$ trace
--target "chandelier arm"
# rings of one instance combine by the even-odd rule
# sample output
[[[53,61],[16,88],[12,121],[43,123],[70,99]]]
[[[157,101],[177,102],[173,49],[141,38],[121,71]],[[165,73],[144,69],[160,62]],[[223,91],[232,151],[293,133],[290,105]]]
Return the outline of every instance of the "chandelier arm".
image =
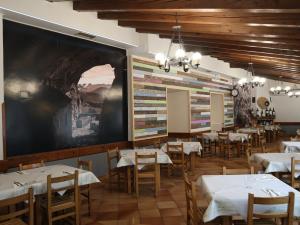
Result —
[[[171,40],[169,46],[167,53],[167,57],[166,55],[167,59],[168,59],[170,55],[170,50],[171,52],[172,45],[174,41],[175,36],[175,32],[173,31]]]

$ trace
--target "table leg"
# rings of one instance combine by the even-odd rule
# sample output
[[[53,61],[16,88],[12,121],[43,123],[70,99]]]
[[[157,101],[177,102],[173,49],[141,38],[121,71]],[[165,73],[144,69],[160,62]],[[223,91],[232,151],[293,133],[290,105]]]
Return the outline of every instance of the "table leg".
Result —
[[[232,217],[230,216],[223,216],[222,219],[222,224],[225,225],[232,225]]]
[[[195,167],[196,153],[197,152],[191,152],[191,171],[193,171]]]
[[[42,214],[41,209],[41,196],[37,195],[35,197],[35,210],[34,214],[35,218],[35,224],[37,225],[41,225],[41,212]]]
[[[128,194],[131,194],[132,190],[131,183],[132,179],[131,178],[131,167],[129,166],[127,166],[127,186]]]

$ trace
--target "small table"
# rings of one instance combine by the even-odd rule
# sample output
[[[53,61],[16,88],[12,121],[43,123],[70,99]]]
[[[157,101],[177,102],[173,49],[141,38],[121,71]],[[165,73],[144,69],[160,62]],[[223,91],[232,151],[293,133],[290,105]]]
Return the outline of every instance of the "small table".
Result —
[[[239,133],[254,134],[259,134],[260,132],[261,131],[257,128],[241,128],[236,131]]]
[[[283,144],[282,145],[281,152],[288,153],[300,153],[300,140],[299,142],[291,141],[285,141],[281,143]]]
[[[34,195],[38,195],[43,194],[47,192],[47,176],[50,175],[54,177],[63,176],[73,173],[77,170],[79,171],[78,183],[80,186],[94,183],[101,182],[99,180],[92,172],[68,166],[64,165],[54,165],[50,166],[47,166],[21,171],[0,174],[0,200],[8,198],[15,197],[19,195],[27,193],[29,188],[32,187]],[[69,185],[66,181],[65,187]],[[60,184],[64,186],[64,183]]]
[[[120,158],[117,164],[117,167],[127,167],[127,184],[128,194],[132,193],[131,180],[132,180],[131,169],[130,167],[135,165],[135,153],[137,152],[141,154],[152,154],[157,153],[157,160],[158,164],[168,164],[172,163],[172,162],[168,155],[163,151],[159,149],[127,149],[125,150],[120,150]],[[160,184],[160,170],[159,173],[159,182]]]
[[[229,132],[229,140],[233,142],[235,142],[242,141],[240,142],[248,141],[249,137],[249,135],[245,133],[235,133]],[[202,134],[204,139],[209,139],[210,141],[214,141],[218,140],[218,133],[212,132],[208,133],[204,133]]]
[[[248,197],[248,193],[252,193],[256,196],[261,197],[266,197],[287,196],[289,192],[295,192],[295,204],[294,215],[298,217],[300,214],[300,192],[299,192],[270,174],[256,174],[254,175],[204,175],[197,180],[197,185],[204,191],[210,203],[204,215],[203,222],[208,222],[220,216],[224,217],[223,223],[229,223],[231,216],[239,215],[246,220],[247,215]],[[256,210],[263,212],[269,211],[271,207],[265,206]],[[276,206],[272,206],[272,212],[283,208]]]
[[[251,156],[251,161],[254,161],[261,164],[265,168],[265,172],[267,173],[280,172],[291,172],[291,158],[294,157],[297,159],[300,159],[300,153],[256,153]],[[300,174],[296,172],[295,176],[299,176]]]
[[[193,170],[195,167],[196,154],[201,155],[202,146],[200,142],[183,142],[180,141],[176,142],[168,142],[168,144],[173,145],[179,145],[183,143],[183,150],[186,155],[190,155],[191,157],[191,169]],[[165,144],[160,148],[165,152],[167,152],[167,144]]]

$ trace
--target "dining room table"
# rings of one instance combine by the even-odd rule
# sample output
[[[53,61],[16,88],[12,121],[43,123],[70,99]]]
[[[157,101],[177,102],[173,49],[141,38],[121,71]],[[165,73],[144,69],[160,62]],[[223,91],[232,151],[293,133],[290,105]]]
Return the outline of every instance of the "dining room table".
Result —
[[[145,155],[146,154],[153,154],[157,153],[157,163],[160,164],[171,164],[172,162],[168,155],[162,150],[160,149],[143,148],[141,149],[128,149],[120,150],[120,158],[118,162],[117,163],[117,168],[126,167],[127,175],[127,189],[129,194],[133,193],[132,192],[132,187],[131,183],[132,179],[132,174],[131,170],[132,166],[135,166],[135,159],[136,153]],[[159,186],[160,188],[160,171],[158,172],[159,176],[158,178],[159,182],[158,188]],[[144,169],[142,168],[137,168],[140,169]]]
[[[229,132],[228,135],[229,140],[232,142],[241,142],[248,141],[249,137],[249,134],[245,133],[237,133]],[[217,141],[218,139],[218,133],[216,132],[206,132],[202,134],[203,138],[212,141]]]
[[[265,173],[282,173],[291,172],[291,158],[293,157],[296,159],[300,159],[300,153],[254,153],[250,158],[250,160],[254,162],[262,165],[265,169]],[[295,175],[297,178],[300,174],[296,172]]]
[[[0,200],[15,197],[27,193],[29,188],[32,188],[36,203],[35,206],[36,224],[41,224],[41,214],[39,213],[40,207],[40,200],[39,196],[43,194],[47,193],[47,176],[51,174],[51,177],[57,177],[69,175],[75,173],[75,169],[79,172],[78,179],[78,184],[79,186],[91,184],[100,182],[100,180],[90,171],[85,170],[65,165],[50,165],[31,169],[0,174]],[[71,181],[65,181],[60,183],[59,183],[57,188],[61,188],[66,187],[72,185]],[[66,193],[64,192],[58,192],[58,194],[63,195]]]
[[[172,145],[179,145],[183,144],[183,150],[185,155],[190,156],[191,164],[191,169],[192,171],[195,167],[196,157],[197,155],[201,155],[202,147],[201,143],[196,141],[188,141],[190,142],[182,141],[171,141],[162,145],[161,150],[164,150],[162,151],[167,152],[167,144]]]
[[[283,141],[281,145],[281,152],[288,153],[300,153],[300,141]]]
[[[294,216],[300,217],[300,192],[280,180],[271,174],[252,174],[250,175],[204,175],[199,177],[196,184],[203,193],[209,204],[204,214],[203,219],[204,222],[208,222],[213,220],[218,217],[222,217],[223,224],[231,224],[233,216],[239,216],[246,220],[247,216],[248,198],[248,194],[251,193],[258,197],[270,197],[288,196],[289,192],[295,192],[295,199]],[[272,211],[275,212],[282,210],[285,206],[275,205],[270,206],[260,206],[256,208],[257,212],[263,213]]]

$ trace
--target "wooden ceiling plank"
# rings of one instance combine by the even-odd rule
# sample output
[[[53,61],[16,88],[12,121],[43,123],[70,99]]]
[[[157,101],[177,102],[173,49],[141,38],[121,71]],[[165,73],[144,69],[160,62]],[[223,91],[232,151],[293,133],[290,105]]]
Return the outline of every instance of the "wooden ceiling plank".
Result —
[[[224,34],[251,34],[255,35],[257,34],[261,34],[265,36],[280,35],[300,35],[300,28],[277,28],[275,29],[272,27],[243,26],[235,24],[233,25],[221,25],[223,26],[212,24],[213,25],[190,24],[183,24],[181,28],[183,32],[194,32],[196,33],[200,31],[205,33]],[[172,31],[172,27],[174,26],[174,23],[154,22],[142,22],[136,21],[138,22],[119,21],[118,24],[120,26],[137,28],[154,27],[158,30]]]
[[[235,0],[188,0],[190,1],[182,0],[139,0],[135,1],[129,0],[103,0],[99,1],[95,0],[82,0],[73,2],[73,8],[76,10],[104,10],[108,11],[141,10],[171,10],[186,11],[184,10],[193,11],[209,11],[232,10],[242,10],[248,12],[294,12],[300,9],[300,2],[296,0],[258,0],[260,1],[242,0],[237,1]]]

